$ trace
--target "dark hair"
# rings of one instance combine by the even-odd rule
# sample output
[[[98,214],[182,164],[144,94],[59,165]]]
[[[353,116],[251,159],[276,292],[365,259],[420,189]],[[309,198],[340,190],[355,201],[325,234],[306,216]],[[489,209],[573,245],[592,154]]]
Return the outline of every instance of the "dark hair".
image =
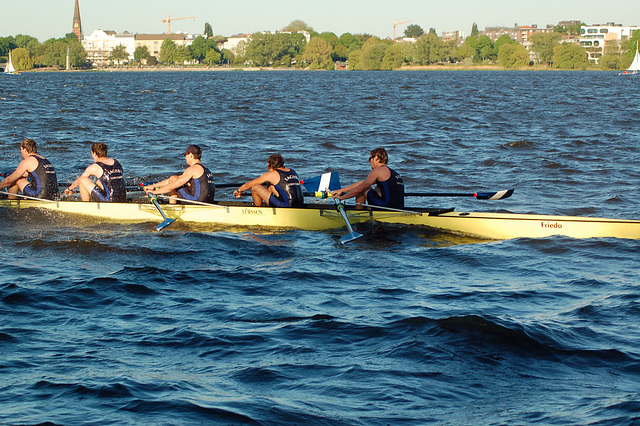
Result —
[[[191,154],[193,155],[195,159],[201,159],[202,152],[201,148],[197,145],[189,145],[186,149],[183,155]]]
[[[21,143],[21,148],[24,148],[28,153],[33,154],[37,153],[37,147],[36,142],[32,139],[24,139]]]
[[[378,159],[381,163],[386,164],[388,163],[388,156],[386,151],[385,148],[379,147],[374,149],[370,152],[371,157],[376,158],[374,157],[378,157]]]
[[[93,143],[91,147],[91,151],[101,158],[107,157],[108,153],[108,148],[106,144],[101,142],[97,143]]]
[[[283,157],[279,154],[273,154],[269,156],[267,161],[268,167],[275,169],[284,167],[284,161]]]

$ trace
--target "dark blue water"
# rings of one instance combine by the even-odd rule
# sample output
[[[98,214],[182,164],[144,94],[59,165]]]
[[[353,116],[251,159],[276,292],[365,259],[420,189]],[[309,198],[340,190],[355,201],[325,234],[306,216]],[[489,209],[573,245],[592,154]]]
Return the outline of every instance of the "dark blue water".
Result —
[[[158,234],[152,224],[105,223],[38,212],[0,211],[0,423],[225,424],[631,424],[640,422],[640,242],[632,240],[551,238],[483,241],[411,227],[364,225],[357,229],[366,236],[343,247],[337,241],[344,231],[319,232],[248,229],[200,229],[177,223]],[[338,170],[344,184],[363,177],[368,171],[368,150],[381,145],[389,149],[390,165],[404,176],[408,191],[462,191],[516,189],[513,198],[492,202],[469,199],[415,199],[407,204],[479,211],[504,211],[637,218],[640,181],[640,89],[636,80],[607,73],[433,72],[356,73],[268,72],[32,74],[0,79],[0,169],[11,172],[19,160],[19,141],[30,136],[55,165],[61,182],[70,182],[90,163],[89,144],[106,141],[131,183],[158,179],[184,169],[183,147],[197,142],[219,183],[241,182],[264,172],[267,155],[280,151],[302,177]],[[218,199],[230,198],[230,191],[219,191]]]

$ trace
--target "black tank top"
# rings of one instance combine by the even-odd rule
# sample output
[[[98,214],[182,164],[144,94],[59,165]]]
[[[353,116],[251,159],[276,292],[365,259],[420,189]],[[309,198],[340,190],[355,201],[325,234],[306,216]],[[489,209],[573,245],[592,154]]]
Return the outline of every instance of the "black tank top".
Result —
[[[56,172],[52,164],[45,158],[34,155],[30,155],[38,160],[38,165],[34,171],[29,172],[30,184],[27,188],[31,191],[24,191],[27,195],[39,198],[54,200],[58,194],[58,184]]]
[[[302,207],[304,204],[304,197],[297,173],[292,168],[287,172],[277,169],[276,170],[280,176],[280,179],[276,186],[280,188],[289,198],[289,207]]]
[[[196,180],[192,178],[190,181],[190,186],[194,192],[195,200],[196,201],[208,203],[213,203],[215,196],[215,184],[213,175],[208,168],[201,163],[198,164],[204,169],[204,173]]]
[[[385,181],[376,181],[377,186],[381,189],[381,200],[389,200],[385,205],[389,207],[398,208],[404,208],[404,183],[402,178],[397,172],[390,168],[390,178]]]
[[[99,179],[102,183],[107,193],[104,195],[110,194],[110,201],[115,202],[126,202],[126,187],[123,174],[122,166],[118,161],[114,159],[114,164],[110,165],[100,162],[96,162],[97,165],[102,168],[103,174]]]

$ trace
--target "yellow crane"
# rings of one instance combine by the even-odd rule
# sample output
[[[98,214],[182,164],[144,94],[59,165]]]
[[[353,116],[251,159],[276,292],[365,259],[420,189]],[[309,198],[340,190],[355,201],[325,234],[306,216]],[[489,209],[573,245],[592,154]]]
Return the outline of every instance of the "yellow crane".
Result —
[[[168,15],[167,19],[165,19],[161,22],[166,23],[168,23],[168,34],[171,34],[171,22],[175,20],[192,19],[194,19],[195,21],[196,17],[195,16],[185,17],[180,17],[174,18],[176,17],[171,17],[171,15]]]
[[[412,21],[408,20],[406,21],[404,21],[396,23],[397,22],[392,21],[393,23],[393,40],[395,43],[396,37],[396,26],[402,24],[404,24]]]

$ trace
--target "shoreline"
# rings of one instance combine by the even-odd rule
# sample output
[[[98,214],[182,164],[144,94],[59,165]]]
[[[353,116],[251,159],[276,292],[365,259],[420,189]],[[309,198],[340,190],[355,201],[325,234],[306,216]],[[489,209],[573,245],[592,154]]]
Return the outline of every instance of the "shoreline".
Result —
[[[95,68],[89,69],[74,69],[70,70],[46,68],[26,70],[20,71],[25,73],[36,72],[34,73],[51,72],[258,72],[263,71],[270,72],[279,71],[332,72],[354,71],[352,70],[312,70],[299,68],[269,67],[220,67],[176,66],[136,67],[122,67]],[[407,65],[391,71],[491,71],[542,72],[591,71],[612,72],[616,70],[606,70],[589,68],[585,70],[575,70],[555,69],[545,65],[529,66],[512,69],[507,69],[498,65],[473,65],[469,66],[461,64],[448,64],[446,65]],[[381,72],[389,72],[387,71],[371,70]]]

